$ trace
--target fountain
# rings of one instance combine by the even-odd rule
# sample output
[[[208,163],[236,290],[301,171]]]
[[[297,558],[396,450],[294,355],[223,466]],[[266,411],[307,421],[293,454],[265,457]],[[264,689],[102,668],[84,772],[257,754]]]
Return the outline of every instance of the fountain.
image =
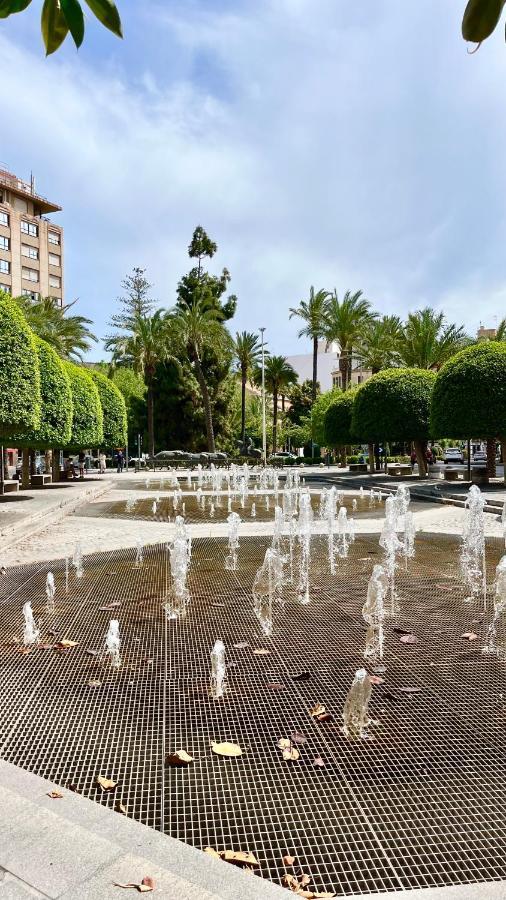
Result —
[[[231,571],[237,571],[237,552],[239,545],[238,529],[241,522],[240,516],[237,513],[233,512],[227,517],[228,529],[228,554],[225,559],[225,569]]]
[[[251,510],[250,514],[252,518],[256,517],[256,503],[253,502],[251,506]]]
[[[387,615],[394,616],[399,615],[399,605],[395,587],[395,572],[397,565],[397,554],[404,549],[404,545],[399,539],[396,532],[397,520],[397,505],[394,496],[389,496],[385,502],[385,519],[379,541],[380,547],[385,551],[384,566],[388,577],[390,597],[390,607]]]
[[[134,564],[134,568],[141,568],[143,565],[144,559],[143,544],[140,538],[137,538],[136,545],[136,555]]]
[[[268,636],[272,635],[273,619],[273,600],[279,599],[283,584],[283,558],[280,552],[269,547],[265,553],[264,562],[256,574],[253,587],[254,610],[264,634]]]
[[[367,598],[362,610],[362,616],[367,625],[366,642],[364,653],[364,658],[370,661],[372,665],[379,667],[374,671],[385,670],[379,663],[383,658],[383,651],[384,637],[383,626],[385,611],[384,606],[389,584],[387,574],[383,566],[376,564],[373,568],[372,574],[368,584]]]
[[[350,544],[354,542],[355,536],[354,522],[353,519],[348,520],[346,507],[342,506],[339,510],[337,524],[337,531],[338,537],[337,550],[339,557],[344,558],[348,557],[349,548]]]
[[[499,646],[497,642],[497,630],[499,622],[506,611],[506,556],[504,554],[496,568],[496,577],[494,583],[494,613],[493,618],[488,630],[487,639],[487,643],[482,652],[488,654],[495,655],[501,657],[506,657],[506,645],[503,641]]]
[[[268,494],[266,494],[265,497],[265,507],[266,511],[269,511],[270,509],[270,499]]]
[[[172,579],[172,588],[164,607],[168,619],[174,620],[185,616],[189,600],[189,592],[187,586],[187,576],[191,558],[191,537],[182,517],[177,515],[175,522],[175,529],[173,542],[168,546]]]
[[[157,502],[155,499],[152,504],[152,515],[155,516],[156,516],[157,510]]]
[[[209,515],[211,519],[215,517],[215,506],[214,502],[210,501]]]
[[[415,545],[416,529],[413,514],[409,509],[404,515],[403,551],[405,563],[405,568],[407,571],[408,565],[408,559],[413,557],[415,554]]]
[[[110,662],[112,668],[119,668],[121,664],[120,651],[119,620],[111,620],[109,626],[105,641],[104,654],[109,656]]]
[[[227,512],[230,514],[232,511],[232,503],[231,496],[228,497],[227,506]]]
[[[281,548],[283,537],[283,532],[284,522],[283,511],[281,507],[275,505],[274,516],[274,522],[272,544],[272,548],[281,552]]]
[[[217,639],[211,652],[211,668],[210,691],[212,697],[216,700],[222,698],[227,688],[227,682],[225,658],[225,648],[224,643]]]
[[[308,491],[300,494],[299,506],[298,529],[298,537],[300,549],[300,570],[298,590],[298,600],[303,604],[307,604],[310,602],[309,591],[309,581],[310,559],[311,540],[313,515],[311,503],[311,497]]]
[[[73,565],[75,569],[75,577],[80,580],[83,576],[83,572],[82,551],[81,543],[78,541],[75,546],[72,561]]]
[[[358,506],[358,503],[356,498],[353,498],[352,503],[352,511],[356,511]]]
[[[320,518],[326,520],[328,537],[327,536],[329,568],[331,575],[334,575],[336,570],[335,563],[335,547],[334,542],[336,507],[336,489],[333,487],[329,489],[323,489],[320,496]]]
[[[346,700],[343,713],[343,726],[342,731],[348,740],[364,740],[368,738],[368,726],[373,723],[368,714],[368,709],[372,688],[370,677],[365,669],[361,668],[356,673]]]
[[[46,588],[47,604],[46,608],[48,613],[53,613],[55,608],[54,600],[55,594],[55,582],[53,573],[50,570],[47,575],[46,582]]]
[[[29,646],[38,643],[40,635],[40,630],[36,626],[30,601],[26,601],[22,608],[24,620],[23,642],[25,646]]]
[[[477,600],[481,596],[483,600],[483,607],[486,611],[487,599],[485,542],[485,526],[484,513],[485,499],[477,485],[471,485],[466,501],[467,513],[463,531],[460,559],[461,570],[467,586],[471,592],[466,602]]]

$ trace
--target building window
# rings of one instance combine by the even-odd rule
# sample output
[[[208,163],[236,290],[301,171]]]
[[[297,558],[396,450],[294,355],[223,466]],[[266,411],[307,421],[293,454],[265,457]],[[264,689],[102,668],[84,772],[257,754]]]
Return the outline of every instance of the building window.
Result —
[[[28,222],[24,220],[21,220],[21,232],[29,235],[33,237],[38,237],[38,226],[32,223]]]
[[[2,273],[9,274],[10,272],[10,264],[7,260],[0,259],[0,272]]]
[[[50,231],[48,231],[48,242],[55,245],[60,245],[60,235],[57,233]]]
[[[0,291],[2,291],[8,294],[12,293],[11,292],[11,288],[9,285],[0,283]]]
[[[49,264],[53,266],[60,267],[61,263],[60,257],[57,255],[49,252],[48,256],[49,260]]]
[[[9,245],[10,243],[8,238],[6,237],[0,236],[0,249],[3,250],[8,251],[9,249]]]
[[[357,378],[357,382],[358,384],[362,384],[363,382],[363,377],[362,375],[358,375]]]
[[[22,244],[22,255],[29,258],[37,260],[39,257],[39,253],[37,248],[28,245]]]
[[[8,214],[2,211],[0,211],[0,225],[8,227],[9,225],[9,218]]]
[[[339,374],[337,375],[332,375],[332,383],[334,388],[340,388],[341,386],[341,375]]]
[[[24,288],[22,290],[22,296],[27,297],[29,297],[32,301],[36,301],[38,298],[38,292],[32,291],[28,289]]]
[[[34,282],[38,282],[39,278],[39,274],[37,270],[29,268],[22,267],[22,278]]]
[[[61,288],[61,278],[50,274],[49,277],[49,286],[55,288]]]

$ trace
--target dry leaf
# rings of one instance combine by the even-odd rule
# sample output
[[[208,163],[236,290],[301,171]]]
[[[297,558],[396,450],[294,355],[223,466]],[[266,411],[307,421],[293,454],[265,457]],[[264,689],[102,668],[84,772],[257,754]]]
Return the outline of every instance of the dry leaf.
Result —
[[[462,638],[467,639],[470,641],[473,641],[478,639],[478,635],[471,631],[465,633],[461,635]]]
[[[230,757],[238,757],[242,755],[242,749],[236,744],[228,742],[211,742],[211,748],[214,753],[221,756]]]
[[[93,687],[100,687],[101,685],[101,681],[99,680],[93,679],[88,682],[88,686]]]
[[[305,887],[310,883],[311,879],[309,875],[303,873],[299,878],[299,882],[301,887]]]
[[[52,799],[62,799],[63,795],[59,792],[55,790],[54,790],[47,793],[48,794],[46,795]]]
[[[267,683],[266,686],[268,688],[275,691],[281,691],[285,689],[285,686],[281,683]]]
[[[325,706],[320,703],[316,703],[309,711],[309,714],[313,717],[317,718],[326,712]]]
[[[117,782],[107,778],[103,776],[96,776],[96,782],[101,788],[105,792],[110,792],[114,790],[117,786]]]
[[[418,693],[422,691],[422,687],[400,687],[395,690],[397,690],[404,693],[411,694]]]
[[[70,649],[76,646],[78,646],[78,642],[67,639],[62,639],[55,644],[56,649]]]
[[[285,738],[281,738],[278,742],[278,748],[283,750],[288,748],[291,746],[291,742],[289,739]]]
[[[218,852],[214,849],[210,847],[206,847],[203,852],[215,858],[220,859],[222,859],[221,858]]]
[[[290,854],[286,854],[283,858],[283,862],[285,865],[290,867],[294,865],[296,858]]]
[[[245,641],[244,641],[237,643],[233,644],[233,647],[236,649],[243,649],[249,646],[249,642]]]
[[[218,855],[225,861],[239,866],[258,867],[259,863],[255,856],[249,851],[235,851],[225,850]]]
[[[126,815],[128,811],[126,806],[120,801],[118,800],[115,805],[115,810],[120,813]]]
[[[385,679],[383,677],[375,675],[370,675],[369,678],[371,684],[375,685],[379,685],[383,683],[384,683]]]
[[[178,767],[184,767],[188,765],[195,760],[184,750],[178,750],[174,752],[166,755],[165,762],[166,764],[171,766]]]
[[[295,761],[300,758],[300,754],[296,747],[290,744],[290,747],[283,750],[282,752],[282,756],[285,761]]]
[[[292,681],[306,681],[310,679],[311,677],[310,673],[307,671],[303,671],[291,677]]]
[[[155,890],[155,883],[154,879],[150,876],[145,876],[140,883],[112,883],[116,886],[122,888],[133,888],[141,892],[150,892]]]
[[[418,642],[418,638],[413,634],[409,633],[405,634],[403,634],[400,638],[400,642],[404,643],[405,644],[414,644]]]
[[[307,737],[302,733],[296,731],[291,734],[291,741],[296,744],[301,745],[305,744],[307,741]]]
[[[266,655],[271,654],[269,650],[265,648],[257,648],[259,649],[254,649],[253,652],[256,655]]]
[[[100,653],[99,652],[98,650],[86,649],[85,652],[87,655],[92,656],[96,656]]]
[[[313,764],[319,767],[325,767],[325,763],[321,756],[317,756],[313,761]]]

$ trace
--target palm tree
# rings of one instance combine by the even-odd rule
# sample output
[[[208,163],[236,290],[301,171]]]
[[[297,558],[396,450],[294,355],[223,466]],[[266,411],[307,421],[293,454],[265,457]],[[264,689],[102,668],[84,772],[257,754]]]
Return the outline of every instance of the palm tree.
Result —
[[[314,287],[311,285],[309,301],[302,300],[297,308],[290,308],[290,318],[296,316],[302,319],[306,324],[300,330],[298,334],[298,338],[308,337],[313,341],[312,403],[316,401],[317,386],[317,371],[318,341],[326,335],[327,318],[326,317],[326,305],[329,293],[322,289],[315,293]]]
[[[41,297],[36,300],[24,296],[14,298],[35,334],[52,346],[60,357],[78,362],[82,361],[82,356],[91,349],[92,343],[98,340],[88,326],[92,324],[90,319],[77,315],[68,315],[68,311],[74,306],[75,302],[60,306],[57,300],[51,297]]]
[[[154,435],[154,402],[153,391],[156,369],[159,363],[171,360],[177,362],[170,352],[170,336],[166,312],[160,308],[152,316],[138,317],[132,321],[130,333],[125,335],[118,334],[107,339],[105,343],[105,349],[112,352],[112,366],[121,365],[128,366],[141,375],[146,385],[147,391],[148,452],[152,458],[155,450]]]
[[[503,318],[499,324],[496,333],[495,340],[500,342],[506,341],[506,318]]]
[[[275,454],[277,447],[278,398],[280,394],[286,393],[288,387],[296,382],[298,377],[296,372],[284,356],[269,356],[265,362],[264,370],[265,382],[265,389],[271,394],[273,403],[272,439],[273,443],[272,452]],[[255,377],[256,383],[261,383],[261,370],[257,370]]]
[[[205,416],[208,451],[215,452],[215,442],[211,400],[204,374],[203,363],[203,356],[206,348],[220,348],[232,351],[232,342],[229,334],[223,324],[223,314],[220,308],[209,306],[205,297],[195,299],[191,306],[182,304],[174,308],[169,315],[169,324],[175,343],[186,357],[194,370],[201,392]]]
[[[374,375],[382,369],[393,367],[398,364],[398,345],[402,332],[402,322],[399,316],[390,315],[375,319],[365,324],[354,352],[361,365],[364,369],[371,370]]]
[[[409,314],[399,341],[399,355],[401,363],[406,366],[432,370],[439,370],[445,361],[471,342],[465,332],[464,327],[453,324],[447,325],[443,313],[439,313],[428,307]]]
[[[346,390],[351,382],[352,361],[354,349],[359,343],[365,327],[376,317],[371,310],[370,302],[362,297],[362,290],[351,294],[348,290],[340,302],[335,288],[333,294],[326,301],[326,327],[325,336],[329,344],[334,341],[338,343],[340,349],[339,362],[342,389]]]
[[[237,365],[237,369],[241,377],[241,437],[243,444],[245,443],[246,427],[246,388],[247,382],[260,360],[262,351],[258,336],[253,333],[244,331],[241,333],[236,333],[236,337],[234,343],[234,354]]]

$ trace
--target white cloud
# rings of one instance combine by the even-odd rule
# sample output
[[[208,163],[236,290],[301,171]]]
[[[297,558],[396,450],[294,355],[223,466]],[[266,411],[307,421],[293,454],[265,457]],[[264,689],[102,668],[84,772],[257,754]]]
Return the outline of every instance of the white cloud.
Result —
[[[287,309],[308,293],[309,285],[361,289],[383,311],[406,311],[431,302],[471,328],[506,313],[503,269],[505,128],[502,114],[506,51],[497,37],[469,58],[459,35],[459,9],[434,0],[408,5],[402,0],[337,4],[332,0],[260,0],[257,4],[227,5],[219,12],[208,2],[166,8],[147,4],[126,23],[126,43],[112,46],[111,58],[67,52],[46,62],[36,46],[27,51],[0,31],[0,53],[3,61],[2,134],[8,137],[0,157],[23,177],[33,168],[40,190],[63,204],[66,231],[68,297],[76,296],[103,334],[121,278],[134,265],[147,265],[159,301],[171,305],[178,277],[189,266],[185,251],[194,225],[200,221],[220,244],[216,266],[227,265],[233,276],[231,288],[240,297],[236,328],[269,327],[271,345],[280,352],[297,352],[296,325],[287,321]]]

